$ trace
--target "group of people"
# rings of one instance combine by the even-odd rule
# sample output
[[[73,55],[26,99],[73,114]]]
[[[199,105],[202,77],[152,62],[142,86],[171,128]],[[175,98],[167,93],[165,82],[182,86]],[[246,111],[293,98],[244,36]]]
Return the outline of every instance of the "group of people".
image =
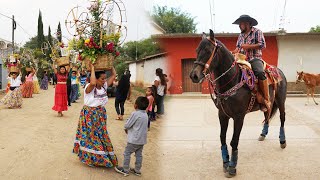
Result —
[[[48,80],[46,76],[46,72],[45,72],[41,82],[41,87],[39,84],[37,76],[37,71],[33,68],[26,68],[26,74],[23,78],[21,71],[21,70],[13,72],[9,72],[7,79],[8,81],[6,93],[5,97],[0,100],[0,103],[4,104],[6,106],[11,109],[16,108],[21,108],[22,106],[22,102],[23,102],[22,98],[32,98],[34,93],[35,94],[39,94],[40,93],[40,89],[45,90],[49,89],[48,88]]]

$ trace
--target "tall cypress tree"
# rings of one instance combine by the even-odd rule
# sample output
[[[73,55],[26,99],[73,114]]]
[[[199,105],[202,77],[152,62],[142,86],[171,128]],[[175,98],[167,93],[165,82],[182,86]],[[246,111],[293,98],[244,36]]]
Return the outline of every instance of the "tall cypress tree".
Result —
[[[52,52],[51,53],[52,49],[51,51],[52,40],[51,29],[49,25],[48,34],[48,43],[50,44],[47,55],[47,59],[50,60],[51,59],[50,55]]]
[[[38,29],[37,40],[37,44],[38,48],[41,48],[42,43],[46,40],[45,39],[43,32],[43,28],[42,15],[41,11],[39,10],[38,25]]]
[[[59,42],[62,42],[62,36],[61,25],[59,21],[57,32],[57,38]]]

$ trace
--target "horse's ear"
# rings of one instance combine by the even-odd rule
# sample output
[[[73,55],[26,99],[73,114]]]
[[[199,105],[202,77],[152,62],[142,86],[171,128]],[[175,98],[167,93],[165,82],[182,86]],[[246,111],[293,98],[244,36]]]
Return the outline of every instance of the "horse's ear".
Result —
[[[202,39],[206,39],[207,36],[206,35],[204,31],[202,34]]]
[[[210,39],[213,40],[214,40],[215,36],[214,38],[214,33],[210,28]]]

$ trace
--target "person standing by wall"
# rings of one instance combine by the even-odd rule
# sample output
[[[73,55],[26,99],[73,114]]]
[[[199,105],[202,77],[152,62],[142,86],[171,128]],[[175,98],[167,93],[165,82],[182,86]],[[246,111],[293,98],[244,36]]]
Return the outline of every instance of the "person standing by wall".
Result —
[[[124,110],[124,106],[125,102],[128,97],[130,98],[128,95],[130,87],[130,79],[128,75],[122,75],[122,76],[119,82],[116,90],[115,107],[115,108],[117,112],[118,118],[115,120],[123,120]]]
[[[157,68],[156,71],[156,77],[154,82],[154,86],[157,88],[156,101],[157,111],[157,115],[163,115],[164,113],[164,98],[166,93],[166,89],[167,83],[165,75],[163,74],[163,70],[161,68]]]

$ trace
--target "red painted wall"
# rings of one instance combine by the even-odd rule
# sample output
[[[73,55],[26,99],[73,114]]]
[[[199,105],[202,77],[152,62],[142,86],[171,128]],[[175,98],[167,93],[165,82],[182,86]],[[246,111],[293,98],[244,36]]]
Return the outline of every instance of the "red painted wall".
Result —
[[[168,54],[168,61],[169,73],[167,73],[172,75],[174,84],[172,88],[171,94],[179,94],[183,93],[182,84],[182,59],[192,58],[196,58],[196,49],[201,40],[201,37],[195,38],[188,37],[184,38],[167,38],[163,37],[158,40],[162,47]],[[278,52],[277,41],[275,36],[265,36],[267,48],[263,50],[263,59],[269,63],[273,65],[277,65],[278,61]],[[236,45],[237,37],[220,37],[216,39],[221,41],[229,50],[234,50]],[[209,93],[208,88],[208,84],[205,80],[202,85],[202,93]]]

